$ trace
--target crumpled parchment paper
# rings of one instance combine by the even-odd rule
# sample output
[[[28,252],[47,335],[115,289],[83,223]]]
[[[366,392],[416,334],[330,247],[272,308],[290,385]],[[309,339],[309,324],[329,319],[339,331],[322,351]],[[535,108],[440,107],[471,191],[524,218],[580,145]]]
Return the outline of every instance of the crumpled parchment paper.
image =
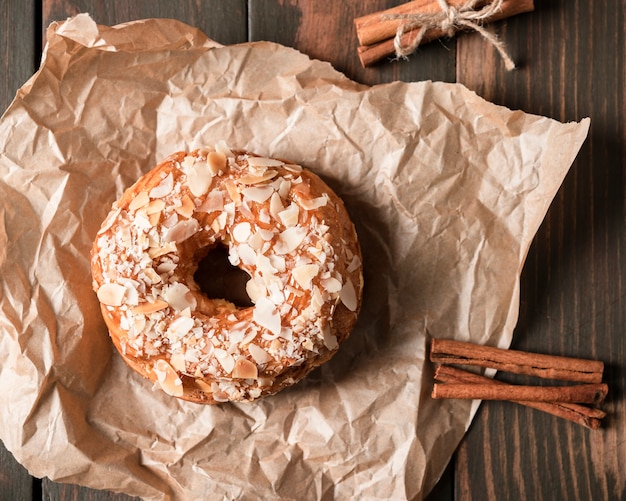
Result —
[[[278,44],[261,42],[221,47],[194,28],[169,20],[143,20],[111,28],[96,25],[88,15],[81,15],[51,26],[41,68],[20,90],[0,125],[0,438],[32,475],[155,499],[408,499],[421,499],[436,482],[470,423],[476,403],[431,400],[432,371],[426,352],[430,337],[454,338],[508,347],[518,315],[519,276],[528,247],[550,203],[587,134],[589,120],[567,124],[490,104],[460,85],[428,82],[387,84],[370,88],[354,83],[325,63]],[[363,249],[366,288],[362,315],[353,334],[334,359],[293,388],[259,402],[206,407],[170,398],[127,368],[113,349],[91,288],[88,250],[111,203],[134,181],[170,153],[224,140],[232,147],[289,159],[317,171],[343,198],[356,225]]]

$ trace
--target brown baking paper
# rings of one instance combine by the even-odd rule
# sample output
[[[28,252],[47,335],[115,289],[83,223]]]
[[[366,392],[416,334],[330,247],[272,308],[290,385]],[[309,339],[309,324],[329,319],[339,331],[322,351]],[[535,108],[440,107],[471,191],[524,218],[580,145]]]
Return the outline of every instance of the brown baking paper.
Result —
[[[324,63],[277,44],[263,42],[221,47],[193,28],[174,21],[146,20],[113,27],[98,26],[85,14],[51,26],[41,68],[20,91],[0,123],[0,195],[0,438],[32,475],[155,499],[421,499],[436,482],[470,423],[477,406],[468,402],[431,400],[432,368],[425,355],[429,337],[453,338],[508,347],[518,315],[519,276],[528,247],[550,203],[587,134],[589,120],[567,124],[490,104],[460,85],[428,82],[392,84],[368,87],[354,83]],[[344,199],[357,228],[363,249],[366,286],[363,309],[356,329],[333,360],[290,389],[256,403],[203,406],[172,399],[127,368],[112,347],[91,286],[89,253],[93,238],[112,202],[139,176],[174,151],[214,144],[222,138],[232,147],[289,159],[319,172]]]

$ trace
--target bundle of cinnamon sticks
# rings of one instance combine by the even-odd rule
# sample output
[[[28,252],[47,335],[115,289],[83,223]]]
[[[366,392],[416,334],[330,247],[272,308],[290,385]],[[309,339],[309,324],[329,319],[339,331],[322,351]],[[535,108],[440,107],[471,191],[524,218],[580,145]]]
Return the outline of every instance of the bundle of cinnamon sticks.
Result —
[[[394,40],[400,26],[414,15],[427,16],[442,10],[438,0],[414,0],[389,9],[355,18],[354,23],[359,43],[358,56],[363,67],[368,67],[385,58],[393,55],[396,51]],[[501,7],[495,14],[480,20],[480,24],[493,22],[534,10],[534,0],[503,0]],[[426,32],[422,39],[422,44],[449,34],[448,30],[435,26]],[[401,45],[407,45],[415,38],[420,26],[412,26],[401,35],[400,39]],[[447,0],[447,5],[454,9],[461,9],[472,0]],[[472,1],[473,7],[479,9],[494,0]]]
[[[515,350],[508,350],[451,340],[434,339],[431,344],[430,361],[440,364],[436,370],[432,398],[448,398],[513,401],[577,423],[592,429],[598,429],[607,413],[593,406],[602,404],[608,392],[608,386],[602,382],[604,364],[600,361],[539,354]],[[451,365],[474,366],[519,374],[564,381],[575,384],[548,386],[511,385]]]

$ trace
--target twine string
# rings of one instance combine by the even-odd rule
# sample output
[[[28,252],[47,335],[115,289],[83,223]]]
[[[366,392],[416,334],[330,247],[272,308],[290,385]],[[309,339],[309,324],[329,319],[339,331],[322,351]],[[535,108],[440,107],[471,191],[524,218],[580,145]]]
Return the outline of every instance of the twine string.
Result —
[[[399,20],[403,21],[398,28],[394,40],[394,46],[397,57],[405,59],[417,49],[427,32],[434,29],[439,29],[451,38],[460,28],[466,28],[477,32],[498,51],[504,62],[507,70],[515,69],[515,64],[507,52],[504,43],[493,34],[482,27],[481,23],[501,10],[503,0],[493,0],[480,9],[475,8],[479,0],[469,0],[458,7],[450,6],[446,0],[436,0],[442,10],[432,13],[395,14],[384,16],[385,20]],[[402,42],[402,35],[413,30],[417,31],[415,36],[406,46]]]

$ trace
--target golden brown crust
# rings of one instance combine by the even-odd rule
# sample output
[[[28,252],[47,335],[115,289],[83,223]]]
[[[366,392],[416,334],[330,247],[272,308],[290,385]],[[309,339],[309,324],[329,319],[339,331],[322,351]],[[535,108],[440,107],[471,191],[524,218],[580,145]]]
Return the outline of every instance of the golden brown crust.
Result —
[[[113,342],[125,361],[138,373],[158,383],[164,391],[183,399],[203,403],[258,399],[289,386],[332,357],[354,326],[361,305],[362,287],[361,256],[356,233],[341,200],[316,174],[282,160],[268,159],[218,146],[217,150],[208,149],[172,155],[130,187],[114,205],[97,236],[92,251],[92,273],[102,312]],[[192,279],[201,258],[218,244],[228,246],[230,261],[252,276],[246,288],[255,306],[241,309],[224,300],[207,298]]]

